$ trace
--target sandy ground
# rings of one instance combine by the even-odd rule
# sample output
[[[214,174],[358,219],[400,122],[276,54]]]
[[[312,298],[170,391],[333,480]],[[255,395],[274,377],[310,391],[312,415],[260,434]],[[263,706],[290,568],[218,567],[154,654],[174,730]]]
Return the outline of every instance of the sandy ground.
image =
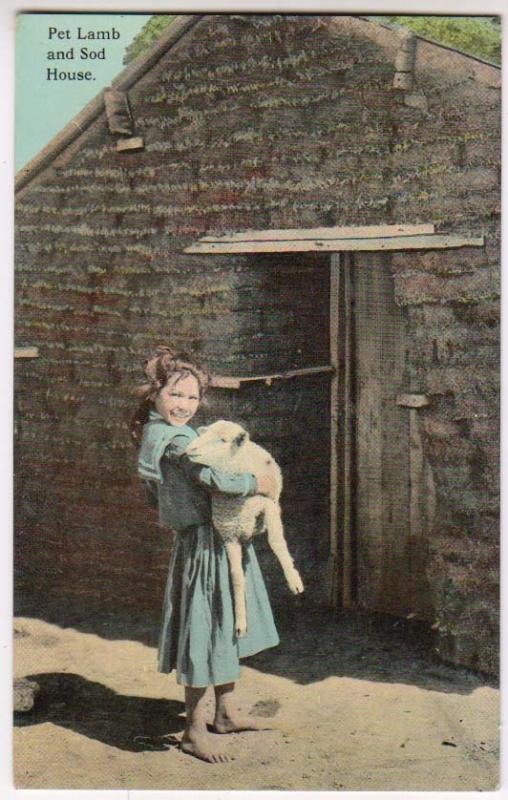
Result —
[[[15,674],[34,678],[42,688],[34,711],[16,715],[14,734],[16,788],[112,788],[163,789],[494,790],[498,782],[498,690],[471,673],[433,662],[415,642],[405,640],[399,633],[358,619],[331,620],[326,614],[294,616],[281,627],[282,645],[246,660],[238,690],[244,710],[275,726],[273,730],[215,737],[235,761],[212,765],[196,760],[177,749],[184,723],[182,691],[173,678],[155,671],[155,649],[133,639],[113,640],[31,618],[18,618],[15,624]]]

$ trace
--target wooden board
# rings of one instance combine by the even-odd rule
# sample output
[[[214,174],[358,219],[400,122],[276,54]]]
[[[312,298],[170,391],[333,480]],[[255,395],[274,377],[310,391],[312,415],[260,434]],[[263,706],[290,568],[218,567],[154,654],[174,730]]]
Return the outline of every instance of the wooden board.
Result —
[[[23,358],[37,358],[39,355],[39,349],[36,347],[15,347],[14,355],[16,359]]]
[[[346,609],[354,605],[355,579],[354,526],[353,511],[354,487],[354,460],[355,446],[353,438],[355,401],[353,392],[354,366],[354,310],[353,273],[348,255],[342,254],[331,256],[332,287],[334,294],[335,320],[331,310],[330,347],[336,363],[336,380],[332,395],[331,502],[331,555],[336,564],[336,578],[332,585],[332,606],[340,605]]]
[[[289,370],[281,372],[250,376],[222,376],[218,375],[212,376],[210,385],[217,388],[239,389],[242,383],[257,382],[263,382],[270,386],[273,381],[326,373],[333,373],[334,369],[333,365],[326,365],[322,366],[311,367]]]
[[[242,240],[238,241],[200,241],[186,248],[184,252],[191,254],[240,254],[290,252],[336,252],[359,251],[385,251],[453,248],[470,246],[479,247],[484,245],[484,237],[469,237],[457,235],[435,234],[413,236],[407,235],[398,236],[324,239],[318,239],[251,241]]]
[[[127,93],[113,88],[109,88],[104,91],[104,101],[107,120],[110,133],[125,136],[133,136],[133,121],[128,99]]]
[[[142,137],[130,137],[132,138],[122,139],[117,140],[116,149],[119,152],[134,151],[138,151],[144,149],[144,141]]]
[[[339,498],[341,470],[339,464],[339,410],[342,406],[340,396],[343,385],[340,372],[342,343],[340,335],[340,314],[339,310],[341,286],[340,277],[340,255],[333,255],[331,259],[330,270],[329,312],[330,328],[329,342],[330,354],[330,363],[334,370],[330,387],[330,534],[329,557],[329,585],[327,589],[331,607],[337,609],[342,602],[339,581],[340,570],[339,561],[339,528],[340,524],[339,509]]]
[[[423,455],[419,440],[415,404],[399,405],[400,400],[412,402],[418,393],[410,391],[405,355],[410,342],[406,340],[404,311],[395,305],[393,282],[389,267],[389,256],[380,254],[361,254],[354,257],[355,302],[356,426],[356,458],[357,492],[355,501],[356,519],[357,599],[361,607],[400,616],[412,615],[424,619],[431,617],[428,588],[425,581],[422,511],[420,504],[420,484],[424,478]]]
[[[342,604],[347,608],[352,606],[356,598],[356,578],[354,510],[356,471],[356,460],[355,425],[356,416],[355,379],[355,333],[354,310],[355,297],[354,290],[354,273],[351,255],[342,255],[342,298],[341,309],[343,321],[342,327],[343,335],[343,369],[342,414],[343,420],[341,429],[343,457],[342,500],[342,531],[341,554],[342,559],[341,580]]]
[[[413,409],[425,407],[430,404],[430,399],[427,395],[419,393],[405,393],[397,396],[396,401],[397,405]]]
[[[421,499],[422,500],[420,488],[423,484],[425,464],[424,457],[423,442],[418,421],[418,413],[417,408],[409,408],[409,441],[410,445],[409,449],[410,455],[409,463],[410,467],[409,471],[410,493],[410,533],[412,540],[422,543],[422,538],[424,534],[424,516]]]
[[[433,234],[436,227],[432,224],[408,225],[399,225],[381,225],[346,227],[342,226],[313,228],[309,229],[282,229],[260,230],[249,230],[227,234],[220,236],[209,235],[201,238],[199,242],[217,242],[274,241],[285,241],[311,239],[365,238],[410,235]]]

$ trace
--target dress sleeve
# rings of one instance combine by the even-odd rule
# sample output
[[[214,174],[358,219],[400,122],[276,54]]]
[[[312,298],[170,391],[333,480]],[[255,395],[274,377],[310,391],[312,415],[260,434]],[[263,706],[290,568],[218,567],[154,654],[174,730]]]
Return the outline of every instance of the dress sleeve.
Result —
[[[254,475],[248,472],[229,474],[192,461],[188,458],[184,452],[191,439],[185,434],[179,434],[172,439],[165,452],[165,456],[182,470],[190,480],[203,486],[211,491],[220,492],[231,495],[244,496],[257,494],[257,481]]]

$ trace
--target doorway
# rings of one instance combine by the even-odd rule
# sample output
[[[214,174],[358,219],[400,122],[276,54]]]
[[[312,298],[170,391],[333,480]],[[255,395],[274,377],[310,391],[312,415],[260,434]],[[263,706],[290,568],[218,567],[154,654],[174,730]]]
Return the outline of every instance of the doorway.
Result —
[[[359,607],[392,615],[432,619],[432,609],[425,573],[427,545],[434,511],[433,476],[424,454],[419,415],[429,401],[409,369],[411,341],[405,311],[395,301],[394,283],[390,266],[392,251],[404,252],[409,260],[413,250],[484,246],[484,239],[436,232],[432,223],[302,229],[252,230],[205,236],[184,251],[193,254],[241,256],[261,264],[262,259],[291,266],[292,259],[319,258],[325,259],[328,291],[328,320],[326,333],[323,324],[323,281],[313,311],[321,316],[306,334],[305,345],[327,342],[329,384],[326,418],[329,422],[327,478],[315,472],[303,478],[301,486],[327,503],[329,516],[325,539],[322,528],[305,538],[307,542],[326,542],[326,566],[319,577],[320,590],[331,607]],[[297,438],[302,429],[294,415],[291,420],[300,450],[293,460],[307,456],[306,444]],[[300,333],[298,313],[283,349]],[[311,524],[311,516],[299,514],[299,526]],[[314,426],[322,434],[324,412]],[[297,508],[301,497],[296,492],[291,503]],[[293,281],[289,282],[287,299],[292,297]],[[320,459],[326,446],[320,439]]]
[[[236,295],[227,312],[220,319],[221,330],[230,331],[228,340],[230,359],[222,387],[220,379],[206,418],[232,418],[249,430],[253,440],[270,451],[280,466],[283,473],[282,512],[288,546],[305,583],[305,604],[325,606],[329,603],[324,577],[327,569],[330,543],[330,462],[331,432],[330,383],[329,254],[311,253],[255,254],[236,258],[233,266]],[[280,568],[264,537],[258,537],[256,547],[272,600],[279,608],[293,602]]]

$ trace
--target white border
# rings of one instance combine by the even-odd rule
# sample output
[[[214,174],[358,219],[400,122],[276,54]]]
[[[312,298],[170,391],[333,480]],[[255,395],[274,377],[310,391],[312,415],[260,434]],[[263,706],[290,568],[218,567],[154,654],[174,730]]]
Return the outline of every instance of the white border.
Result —
[[[174,800],[231,799],[257,797],[267,800],[316,797],[320,800],[383,800],[393,798],[424,800],[466,800],[472,798],[499,798],[505,795],[502,789],[496,792],[314,792],[158,791],[118,790],[114,791],[28,790],[15,790],[12,785],[11,671],[12,647],[11,643],[12,619],[12,536],[11,531],[12,509],[12,428],[13,230],[14,169],[14,40],[15,14],[22,11],[139,13],[190,13],[232,11],[331,13],[380,14],[400,13],[410,14],[498,15],[502,17],[504,32],[504,59],[508,56],[506,45],[507,9],[504,0],[428,0],[417,2],[398,0],[370,2],[349,2],[333,0],[296,0],[292,2],[244,0],[225,2],[186,0],[109,0],[0,0],[0,72],[2,87],[0,113],[0,207],[1,211],[0,242],[2,257],[0,272],[0,294],[2,305],[0,321],[0,374],[4,377],[0,398],[0,475],[4,477],[1,484],[2,536],[0,598],[1,603],[0,624],[0,796],[8,800]],[[504,723],[502,729],[502,753],[506,752],[507,738]],[[506,133],[505,129],[503,139],[503,173],[505,177]],[[503,724],[506,719],[508,703],[503,690]],[[504,274],[506,241],[503,227],[502,253]],[[506,784],[505,767],[506,758],[503,757],[503,784]],[[506,108],[506,88],[503,86],[503,108]],[[504,577],[506,560],[503,553],[502,572]],[[502,685],[504,689],[506,671],[503,666]],[[508,599],[503,580],[503,601]],[[503,202],[506,198],[506,186],[503,180]],[[503,344],[506,339],[503,325]]]

